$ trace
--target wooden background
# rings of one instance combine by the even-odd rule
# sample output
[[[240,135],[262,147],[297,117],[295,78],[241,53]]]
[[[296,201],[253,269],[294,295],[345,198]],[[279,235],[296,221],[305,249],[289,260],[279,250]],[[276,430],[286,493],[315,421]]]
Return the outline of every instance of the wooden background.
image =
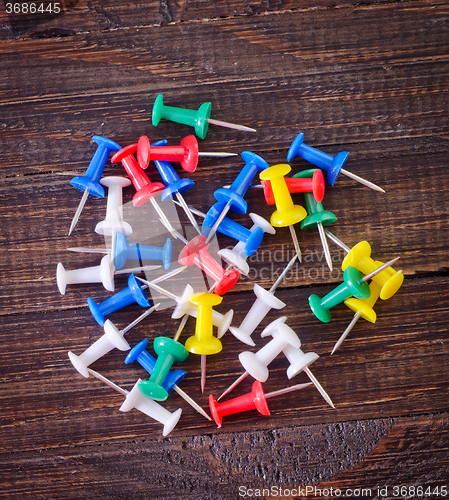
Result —
[[[322,0],[225,2],[187,1],[140,2],[67,0],[58,15],[6,15],[6,1],[0,5],[0,127],[1,149],[0,207],[1,333],[1,498],[239,499],[239,488],[310,487],[342,489],[372,488],[372,498],[394,498],[393,486],[440,488],[448,484],[448,337],[449,153],[448,88],[449,6],[443,1],[380,1]],[[167,122],[151,127],[152,100],[162,92],[167,104],[194,108],[206,100],[213,102],[213,117],[255,127],[258,134],[241,133],[213,126],[200,146],[203,151],[255,151],[271,164],[285,162],[287,149],[298,132],[305,132],[305,142],[332,154],[349,150],[348,169],[386,188],[384,196],[343,177],[327,193],[323,205],[339,217],[331,230],[350,246],[367,238],[377,259],[385,261],[400,254],[398,265],[406,277],[403,287],[391,300],[377,304],[378,322],[373,325],[361,320],[336,354],[329,353],[353,314],[343,306],[334,309],[332,323],[321,325],[308,308],[307,298],[312,292],[324,295],[342,280],[337,265],[343,254],[331,243],[336,269],[331,277],[326,271],[317,232],[298,232],[305,259],[278,291],[291,325],[300,336],[304,349],[321,355],[312,370],[337,405],[333,411],[313,388],[269,401],[272,417],[261,417],[256,411],[225,418],[221,430],[201,417],[175,394],[164,404],[170,411],[183,407],[182,419],[169,437],[163,439],[160,425],[139,412],[119,413],[122,397],[95,379],[84,379],[70,364],[67,351],[82,352],[103,333],[86,308],[87,296],[103,301],[109,294],[100,285],[70,286],[62,297],[56,287],[55,270],[60,260],[69,269],[98,264],[98,255],[68,253],[67,246],[100,246],[105,242],[92,230],[105,215],[105,200],[90,197],[72,237],[66,233],[82,193],[68,185],[71,178],[84,172],[95,149],[91,136],[105,135],[125,147],[143,134],[175,144],[192,129]],[[266,238],[251,264],[253,279],[242,280],[224,299],[220,311],[234,308],[236,327],[254,300],[253,281],[268,288],[293,251],[289,231],[281,228],[276,236]],[[242,372],[236,355],[246,348],[231,335],[223,337],[223,353],[209,358],[206,394],[199,389],[199,358],[192,355],[183,366],[190,372],[181,386],[206,409],[209,392],[217,396]],[[189,203],[205,211],[213,204],[213,190],[232,181],[243,165],[240,157],[223,160],[203,160],[191,178],[197,183],[185,196]],[[92,366],[127,390],[145,373],[139,366],[123,365],[124,354],[117,350]],[[162,334],[172,335],[177,327],[167,308],[154,314],[127,335],[130,344]],[[306,381],[304,373],[288,382],[284,358],[274,361],[266,390]],[[249,210],[271,215],[258,190],[248,192]],[[111,316],[121,328],[142,312],[136,305]],[[295,158],[293,172],[309,167],[306,162]],[[251,389],[248,379],[232,395],[237,396]],[[108,165],[106,173],[123,174],[121,167]],[[183,340],[194,331],[194,321],[188,321]],[[145,228],[146,212],[133,212]],[[117,290],[126,284],[126,277],[116,278]],[[125,201],[130,202],[134,190],[125,189]],[[410,490],[399,498],[419,498]],[[262,326],[279,316],[273,311]],[[219,237],[221,247],[232,243]],[[388,487],[387,496],[376,491]],[[317,493],[306,498],[325,498]]]

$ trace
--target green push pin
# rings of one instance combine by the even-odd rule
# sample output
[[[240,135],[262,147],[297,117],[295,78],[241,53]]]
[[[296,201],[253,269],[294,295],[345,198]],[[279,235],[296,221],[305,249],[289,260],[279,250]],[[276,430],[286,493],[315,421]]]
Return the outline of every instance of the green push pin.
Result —
[[[201,105],[198,110],[194,110],[163,105],[163,95],[159,93],[153,106],[152,115],[152,125],[157,126],[161,119],[165,119],[194,127],[196,135],[202,139],[205,139],[209,124],[217,125],[237,130],[255,132],[255,129],[240,125],[230,123],[218,120],[210,119],[212,102],[206,102]]]
[[[323,226],[331,224],[335,222],[338,218],[332,212],[324,210],[322,203],[316,201],[312,193],[304,192],[306,208],[308,215],[301,223],[301,229],[307,230],[313,228],[318,228],[319,233],[325,255],[326,261],[331,271],[333,270],[332,261],[326,237],[324,231]],[[293,178],[312,178],[315,171],[315,169],[309,169],[293,175]]]
[[[321,299],[316,293],[309,296],[309,304],[316,317],[321,321],[327,323],[332,319],[329,310],[353,296],[359,299],[366,299],[370,297],[371,293],[370,288],[367,281],[386,269],[400,258],[396,257],[364,276],[354,267],[348,266],[344,272],[343,279],[345,281]]]
[[[159,337],[154,340],[153,346],[154,350],[158,356],[152,373],[149,380],[139,382],[139,390],[156,401],[163,401],[167,399],[168,393],[161,385],[164,381],[173,364],[183,362],[188,357],[189,353],[185,347],[180,343],[172,339],[165,337]]]

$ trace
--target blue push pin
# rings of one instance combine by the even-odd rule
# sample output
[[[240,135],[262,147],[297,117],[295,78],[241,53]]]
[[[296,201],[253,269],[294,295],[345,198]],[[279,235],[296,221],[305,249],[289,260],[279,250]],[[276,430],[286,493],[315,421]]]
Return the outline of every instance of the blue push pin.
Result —
[[[264,231],[262,227],[255,227],[252,231],[225,216],[218,227],[218,232],[245,243],[244,251],[247,256],[253,255],[258,249],[262,241],[264,235]],[[203,222],[202,230],[204,234],[208,234],[212,227],[214,226],[217,219],[224,209],[225,203],[216,203],[209,209]]]
[[[385,193],[385,191],[377,185],[358,176],[344,169],[343,168],[349,154],[349,152],[343,151],[337,154],[335,157],[303,143],[304,133],[299,133],[292,143],[288,151],[287,160],[289,163],[295,156],[299,156],[323,170],[327,171],[327,179],[330,185],[333,186],[339,175],[341,173],[374,190]]]
[[[89,308],[94,318],[99,325],[103,326],[105,322],[105,316],[120,309],[136,302],[143,307],[150,307],[150,302],[142,289],[142,286],[133,273],[128,278],[128,287],[122,290],[99,304],[89,297],[87,300]]]
[[[210,416],[189,396],[180,388],[177,384],[183,380],[187,372],[180,369],[168,371],[167,375],[161,385],[168,394],[174,390],[197,411],[211,422]],[[125,360],[126,365],[136,360],[150,375],[152,375],[157,359],[147,351],[148,340],[145,339],[136,345],[128,354]]]
[[[215,223],[208,235],[206,242],[207,243],[212,239],[225,216],[231,208],[236,212],[242,214],[246,213],[247,209],[247,203],[243,198],[258,171],[266,170],[270,166],[263,158],[256,154],[245,150],[241,155],[242,159],[245,161],[245,165],[229,188],[220,188],[214,192],[214,196],[217,201],[225,204],[221,213],[217,218]]]
[[[87,200],[89,194],[102,198],[106,195],[104,189],[99,183],[100,179],[105,167],[111,151],[118,151],[122,148],[115,142],[107,138],[100,136],[93,136],[92,140],[99,145],[84,175],[74,177],[70,182],[71,185],[84,192],[74,216],[70,227],[68,235],[70,235],[78,221],[83,208]]]
[[[151,376],[153,372],[156,362],[156,358],[146,350],[149,341],[145,339],[140,342],[135,346],[132,349],[128,354],[125,360],[126,365],[136,360]],[[187,373],[186,371],[179,369],[173,371],[169,371],[161,385],[167,393],[171,392],[179,382],[181,382]],[[161,399],[165,400],[166,398]]]
[[[121,233],[116,234],[115,246],[114,265],[116,269],[123,269],[128,260],[139,260],[137,261],[153,260],[162,261],[162,262],[166,271],[170,267],[172,256],[172,243],[169,237],[167,239],[165,245],[161,247],[146,245],[129,243],[125,235]]]
[[[161,193],[161,200],[164,201],[171,200],[174,194],[192,224],[200,235],[201,233],[198,224],[183,197],[182,194],[189,189],[194,186],[194,182],[187,178],[181,179],[170,162],[167,161],[153,160],[161,176],[164,183],[167,187]],[[167,144],[167,140],[162,140],[151,145],[156,146],[162,146]]]

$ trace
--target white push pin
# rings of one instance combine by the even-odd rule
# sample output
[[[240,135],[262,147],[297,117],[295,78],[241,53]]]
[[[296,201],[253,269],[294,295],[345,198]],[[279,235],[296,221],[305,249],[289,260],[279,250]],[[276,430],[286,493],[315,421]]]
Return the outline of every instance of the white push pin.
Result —
[[[248,345],[255,346],[255,344],[251,337],[252,334],[262,321],[271,309],[282,309],[286,304],[274,296],[274,293],[298,257],[296,252],[294,256],[290,261],[284,270],[273,285],[268,291],[264,289],[259,285],[255,284],[253,289],[257,298],[241,324],[238,328],[234,327],[230,327],[231,333],[238,339]]]
[[[331,399],[312,373],[308,367],[320,357],[314,352],[303,353],[305,352],[300,349],[300,345],[298,348],[288,345],[283,350],[284,355],[285,355],[290,363],[287,373],[289,380],[304,370],[317,389],[328,404],[333,408],[335,407]],[[274,337],[280,334],[279,332],[286,329],[293,331],[289,326],[285,324],[287,317],[285,316],[274,321],[269,325],[265,329],[261,334],[261,338],[271,334]]]
[[[177,424],[182,413],[182,409],[180,408],[172,413],[170,412],[158,403],[149,397],[143,394],[138,388],[141,378],[136,383],[131,391],[126,395],[126,399],[119,409],[120,411],[127,412],[134,408],[135,408],[149,416],[164,425],[163,436],[167,436],[174,428]]]
[[[125,222],[123,219],[123,195],[122,191],[124,187],[131,185],[131,181],[126,178],[118,176],[110,176],[100,180],[101,185],[108,187],[107,206],[105,219],[96,225],[95,232],[98,234],[110,236],[120,233],[127,235],[132,234],[132,228],[129,223]]]
[[[134,408],[135,408],[148,416],[164,425],[163,432],[163,436],[167,436],[174,428],[177,424],[182,413],[182,409],[179,409],[172,413],[165,409],[158,403],[149,397],[145,395],[138,389],[138,385],[141,381],[141,379],[138,380],[131,391],[123,389],[98,373],[88,368],[89,373],[109,386],[121,394],[126,398],[119,411],[127,412]]]
[[[70,360],[79,373],[85,377],[89,377],[88,366],[90,365],[115,348],[117,348],[122,351],[126,351],[130,349],[128,342],[123,338],[123,333],[117,330],[112,323],[107,325],[106,321],[104,327],[105,333],[100,338],[80,355],[79,356],[70,351],[68,354]]]
[[[231,249],[223,249],[218,251],[218,255],[231,266],[238,269],[242,274],[247,275],[249,271],[249,266],[247,262],[248,255],[245,252],[245,248],[246,242],[240,241]],[[259,227],[266,233],[273,234],[276,232],[273,226],[266,220],[262,217],[253,213],[249,214],[253,222],[253,225],[249,231],[252,232]]]
[[[104,326],[104,335],[91,346],[82,354],[78,356],[71,352],[68,353],[70,360],[75,367],[83,376],[88,377],[89,373],[88,366],[116,347],[120,350],[125,351],[130,349],[130,346],[124,338],[124,335],[130,330],[158,308],[160,304],[159,303],[148,309],[132,322],[120,331],[110,320],[106,320]]]
[[[102,259],[100,265],[84,268],[72,270],[66,270],[61,262],[58,265],[56,274],[58,287],[61,294],[65,295],[67,285],[70,284],[95,283],[102,283],[105,288],[109,291],[114,291],[114,279],[110,269],[110,259],[109,255],[105,255]]]

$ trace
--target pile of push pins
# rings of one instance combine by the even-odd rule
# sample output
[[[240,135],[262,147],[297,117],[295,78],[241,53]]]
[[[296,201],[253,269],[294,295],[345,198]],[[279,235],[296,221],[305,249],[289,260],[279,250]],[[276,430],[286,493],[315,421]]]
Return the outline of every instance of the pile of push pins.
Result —
[[[247,346],[255,346],[252,335],[271,310],[280,310],[287,305],[274,295],[276,290],[297,259],[301,260],[301,252],[294,226],[301,221],[301,229],[318,228],[328,266],[332,269],[327,237],[348,253],[342,263],[343,283],[321,298],[314,294],[309,297],[310,308],[319,321],[331,321],[331,309],[342,302],[356,314],[334,347],[332,354],[336,351],[360,317],[373,323],[377,320],[374,306],[379,297],[384,300],[391,298],[399,289],[404,279],[402,272],[390,267],[397,258],[385,264],[371,257],[371,246],[364,240],[350,249],[324,227],[336,221],[336,216],[322,207],[325,190],[324,171],[332,187],[341,172],[375,190],[384,192],[381,188],[343,169],[349,153],[343,151],[334,157],[305,144],[302,132],[293,140],[287,155],[288,163],[298,156],[317,167],[285,177],[292,170],[288,164],[269,165],[261,156],[248,151],[241,153],[244,166],[231,185],[222,187],[213,193],[216,202],[206,214],[188,206],[182,194],[194,186],[192,179],[180,177],[170,162],[178,162],[184,171],[194,173],[200,156],[229,156],[229,153],[199,153],[197,139],[192,134],[186,137],[176,146],[168,146],[165,140],[151,144],[145,135],[136,143],[123,148],[108,138],[93,136],[98,147],[83,177],[72,178],[71,185],[84,192],[68,234],[73,231],[89,194],[103,198],[108,188],[106,217],[96,225],[95,232],[111,239],[111,249],[70,248],[74,251],[104,253],[100,265],[67,271],[60,262],[57,267],[57,283],[61,294],[65,294],[67,285],[79,283],[102,283],[106,291],[114,291],[114,275],[128,274],[127,287],[99,303],[88,297],[87,304],[94,319],[104,330],[104,334],[82,354],[69,353],[70,360],[79,373],[86,377],[93,375],[121,393],[125,399],[120,409],[125,412],[135,408],[163,424],[163,436],[167,435],[177,424],[183,410],[170,412],[161,405],[174,390],[208,420],[213,419],[179,387],[187,372],[172,365],[183,363],[190,353],[201,355],[201,388],[203,393],[206,381],[206,356],[219,353],[222,349],[221,337],[228,331]],[[243,374],[217,399],[210,395],[209,410],[219,428],[224,416],[256,409],[263,415],[269,415],[268,398],[314,385],[326,401],[334,408],[332,400],[309,369],[319,357],[315,352],[303,352],[299,337],[287,324],[287,316],[273,320],[261,333],[262,338],[271,337],[259,351],[245,350],[238,355]],[[249,269],[247,259],[257,251],[265,235],[272,235],[280,227],[289,227],[296,253],[269,291],[254,283],[255,300],[239,327],[232,326],[233,311],[222,314],[214,309],[243,274],[247,276]],[[135,189],[133,207],[151,203],[165,229],[185,246],[176,258],[179,266],[172,270],[172,242],[169,237],[162,247],[127,242],[134,229],[123,218],[123,189],[132,184]],[[125,338],[127,332],[157,309],[159,304],[152,306],[146,292],[149,287],[174,301],[173,319],[182,319],[173,338],[159,336],[154,339],[151,353],[146,339],[131,347]],[[153,126],[165,119],[192,126],[199,137],[205,138],[210,123],[240,130],[256,131],[250,128],[210,119],[211,103],[204,103],[197,111],[166,106],[160,94],[153,105]],[[137,361],[149,374],[145,380],[139,379],[130,391],[123,389],[90,368],[91,364],[115,348],[127,352],[125,364]],[[214,284],[208,292],[195,293],[190,283],[177,294],[164,289],[161,283],[174,277],[193,264],[209,276]],[[261,384],[269,378],[269,366],[278,355],[287,358],[286,373],[288,380],[304,371],[312,382],[288,387],[266,394]],[[254,213],[249,214],[252,224],[249,229],[228,217],[229,211],[245,215],[248,210],[245,194],[249,188],[259,188],[267,203],[276,207],[269,222]],[[175,229],[156,199],[181,206],[198,235],[188,240]],[[106,316],[135,302],[146,311],[121,330]],[[237,240],[235,247],[219,250],[217,255],[227,263],[225,270],[208,248],[217,232]],[[247,375],[255,379],[250,393],[219,403],[220,399],[230,393]],[[111,163],[121,163],[128,177],[101,177],[112,151]],[[179,339],[189,316],[196,318],[195,334],[185,340],[184,346]],[[151,182],[145,172],[151,160],[155,163],[163,182]],[[161,267],[168,272],[150,281],[136,275]],[[306,208],[294,203],[292,196],[303,192]],[[137,260],[149,265],[127,269],[127,262]],[[252,184],[256,175],[260,176],[261,184]]]

